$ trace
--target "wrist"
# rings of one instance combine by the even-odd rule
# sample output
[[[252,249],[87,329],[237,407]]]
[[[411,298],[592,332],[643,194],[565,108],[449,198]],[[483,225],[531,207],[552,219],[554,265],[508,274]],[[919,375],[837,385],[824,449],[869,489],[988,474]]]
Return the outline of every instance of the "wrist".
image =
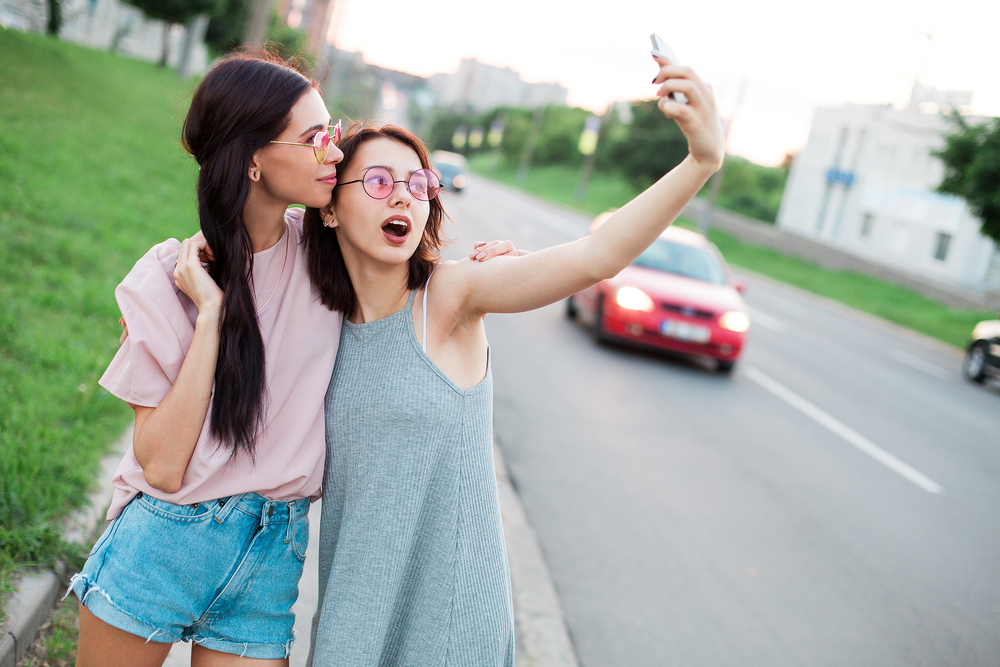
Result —
[[[209,303],[202,306],[199,310],[196,322],[196,328],[201,327],[211,327],[218,328],[221,318],[221,304]]]

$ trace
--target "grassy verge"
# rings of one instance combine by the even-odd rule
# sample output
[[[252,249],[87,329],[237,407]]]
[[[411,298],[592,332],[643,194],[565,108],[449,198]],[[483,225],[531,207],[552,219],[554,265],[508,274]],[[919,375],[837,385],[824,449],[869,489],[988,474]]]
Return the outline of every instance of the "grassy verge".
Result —
[[[194,185],[196,166],[179,146],[179,132],[191,88],[171,71],[44,37],[0,29],[0,128],[0,309],[0,588],[8,587],[13,569],[20,563],[45,563],[60,555],[59,524],[69,511],[85,502],[100,458],[131,417],[131,410],[96,384],[118,346],[118,310],[112,290],[134,263],[155,242],[195,232]]]
[[[964,347],[975,324],[983,319],[995,319],[996,312],[954,309],[927,298],[912,290],[854,272],[829,270],[770,249],[744,243],[723,231],[713,230],[709,235],[730,264],[743,267],[829,298],[931,336],[954,346]],[[483,157],[473,161],[471,167],[480,174],[501,182],[518,187],[549,200],[574,207],[595,215],[609,208],[621,206],[637,193],[620,177],[594,174],[584,204],[578,206],[573,200],[579,174],[577,169],[558,166],[537,167],[530,170],[527,184],[516,183],[514,170],[496,164]],[[690,221],[680,220],[680,224],[696,228]]]

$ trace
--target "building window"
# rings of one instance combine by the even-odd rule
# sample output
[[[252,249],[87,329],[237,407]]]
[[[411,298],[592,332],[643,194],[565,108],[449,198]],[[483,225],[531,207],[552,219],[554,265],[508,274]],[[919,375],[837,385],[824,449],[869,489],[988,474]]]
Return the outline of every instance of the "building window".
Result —
[[[941,261],[945,261],[947,254],[952,236],[949,234],[940,232],[937,234],[934,254],[934,258]]]
[[[874,215],[871,213],[865,213],[862,220],[860,235],[864,238],[870,238],[874,220]]]

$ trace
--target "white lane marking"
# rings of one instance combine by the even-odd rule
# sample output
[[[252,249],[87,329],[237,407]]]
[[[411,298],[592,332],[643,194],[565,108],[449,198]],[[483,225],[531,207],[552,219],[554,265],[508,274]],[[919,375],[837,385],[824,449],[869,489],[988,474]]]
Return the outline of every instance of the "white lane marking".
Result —
[[[757,324],[774,332],[783,333],[787,332],[788,328],[788,324],[782,320],[766,314],[754,308],[750,308],[750,314],[751,324]]]
[[[948,371],[934,364],[928,362],[918,357],[898,349],[892,349],[890,352],[890,357],[899,362],[904,364],[940,379],[946,379],[951,375]]]
[[[845,440],[850,444],[926,491],[937,494],[943,494],[943,487],[873,443],[849,427],[754,367],[748,367],[744,370],[743,375]]]

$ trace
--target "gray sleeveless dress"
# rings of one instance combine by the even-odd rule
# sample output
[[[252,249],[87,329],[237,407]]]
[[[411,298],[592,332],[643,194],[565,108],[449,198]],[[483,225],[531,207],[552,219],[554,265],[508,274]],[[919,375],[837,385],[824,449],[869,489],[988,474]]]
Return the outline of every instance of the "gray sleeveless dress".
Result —
[[[310,663],[313,667],[412,666],[514,666],[514,636],[510,584],[492,454],[492,378],[489,363],[484,381],[470,390],[461,390],[432,364],[415,337],[411,314],[413,292],[406,308],[382,320],[358,324],[344,320],[337,360],[326,398],[327,453],[319,552],[319,608],[313,621]]]

